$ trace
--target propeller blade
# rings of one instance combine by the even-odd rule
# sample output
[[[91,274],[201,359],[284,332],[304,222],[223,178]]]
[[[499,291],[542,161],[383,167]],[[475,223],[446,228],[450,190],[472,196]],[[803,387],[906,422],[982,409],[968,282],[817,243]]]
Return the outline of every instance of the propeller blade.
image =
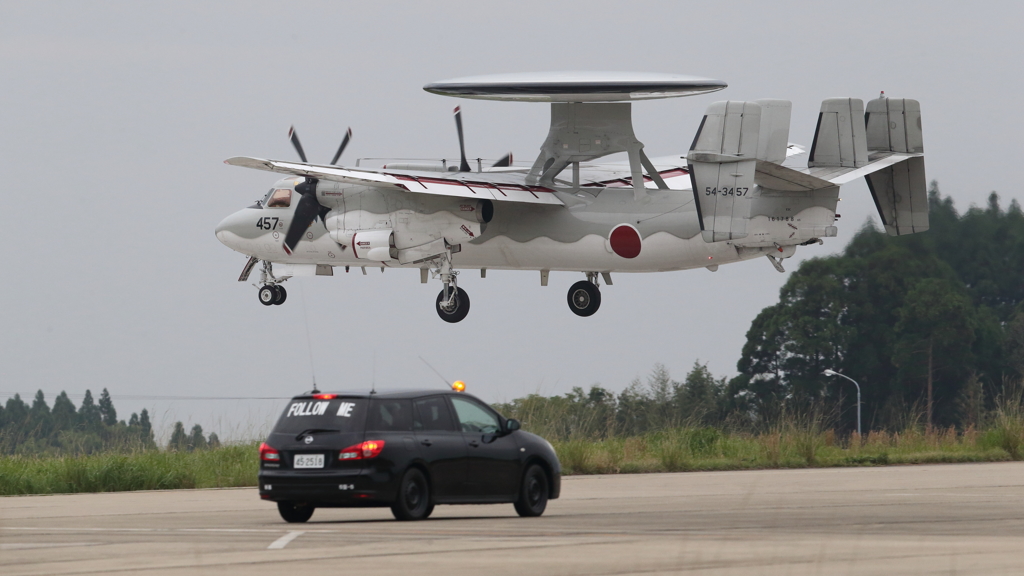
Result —
[[[319,180],[312,178],[307,178],[305,182],[295,186],[296,193],[300,193],[300,197],[284,240],[283,246],[286,252],[290,255],[316,217],[320,214],[322,207],[316,197],[316,186]]]
[[[290,127],[288,135],[290,140],[297,152],[300,158],[303,163],[307,163],[307,159],[298,137],[294,129],[294,126]]]
[[[343,140],[340,146],[330,164],[335,166],[343,152],[347,146],[352,136],[352,131],[350,127],[349,127]]]
[[[493,164],[492,167],[496,168],[499,167],[511,167],[513,162],[513,155],[510,151],[506,156],[502,158]]]
[[[455,107],[454,112],[458,135],[460,148],[460,165],[459,172],[471,172],[470,167],[467,160],[465,151],[464,142],[463,130],[461,118],[461,107]]]

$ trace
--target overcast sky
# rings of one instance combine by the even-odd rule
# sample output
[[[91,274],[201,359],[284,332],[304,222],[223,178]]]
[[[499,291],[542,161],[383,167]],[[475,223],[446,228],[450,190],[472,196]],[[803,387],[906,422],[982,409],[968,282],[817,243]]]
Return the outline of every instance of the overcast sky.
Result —
[[[303,316],[305,300],[316,376],[321,388],[443,386],[418,357],[423,356],[448,379],[464,379],[472,392],[493,403],[535,392],[551,395],[596,384],[618,391],[662,362],[680,379],[698,359],[719,376],[732,376],[752,318],[776,300],[785,278],[763,258],[718,270],[615,276],[595,317],[578,319],[565,305],[565,291],[581,274],[553,273],[549,287],[541,287],[537,272],[491,271],[485,280],[467,271],[459,280],[472,298],[472,312],[461,324],[447,325],[433,311],[438,282],[421,285],[414,269],[293,279],[285,306],[260,306],[253,286],[235,281],[246,259],[217,242],[212,229],[222,218],[265,193],[276,176],[222,164],[236,154],[293,159],[286,131],[294,123],[311,161],[328,161],[349,125],[355,136],[341,163],[360,157],[433,157],[458,155],[451,108],[462,104],[469,156],[496,157],[511,149],[521,161],[533,159],[546,134],[549,108],[544,104],[459,101],[428,94],[421,87],[430,81],[484,73],[562,70],[623,70],[688,74],[723,79],[731,87],[713,95],[634,104],[634,128],[650,157],[685,152],[707,105],[721,99],[783,98],[793,101],[792,141],[809,145],[821,99],[839,96],[917,98],[922,104],[927,172],[963,211],[996,189],[1006,202],[1018,195],[1022,118],[1020,70],[1024,5],[1016,2],[861,2],[850,4],[811,2],[238,2],[16,2],[0,1],[0,242],[4,275],[0,292],[0,396],[68,393],[78,400],[86,389],[109,389],[122,418],[147,406],[161,430],[180,419],[235,438],[260,430],[282,401],[167,400],[159,397],[284,397],[309,389],[311,369]],[[844,186],[839,236],[822,247],[804,247],[785,266],[793,271],[800,259],[838,252],[868,217],[878,221],[865,184]]]

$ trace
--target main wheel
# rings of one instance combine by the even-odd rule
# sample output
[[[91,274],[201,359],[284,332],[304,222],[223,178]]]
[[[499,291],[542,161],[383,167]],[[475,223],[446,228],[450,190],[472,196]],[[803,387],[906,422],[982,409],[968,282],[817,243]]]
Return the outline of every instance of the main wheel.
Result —
[[[601,301],[601,296],[599,288],[590,281],[585,280],[577,282],[570,287],[567,297],[567,301],[570,309],[577,315],[583,317],[591,316],[599,309]]]
[[[287,297],[287,292],[285,288],[279,284],[275,286],[276,297],[273,304],[280,305],[284,303]]]
[[[546,508],[549,493],[548,480],[546,474],[540,466],[534,464],[529,467],[524,475],[518,498],[514,504],[516,512],[523,517],[536,517],[542,515]]]
[[[309,520],[314,513],[315,507],[308,505],[297,505],[290,502],[278,502],[277,504],[280,515],[287,523],[303,523]]]
[[[468,314],[470,307],[470,300],[467,293],[462,288],[456,288],[456,292],[454,306],[451,310],[446,310],[441,306],[445,296],[443,289],[439,294],[434,305],[440,318],[450,323],[456,323],[464,319]]]
[[[258,296],[261,303],[266,306],[269,306],[274,304],[277,297],[277,292],[273,285],[265,285],[258,291]]]
[[[427,518],[433,510],[433,506],[430,500],[429,487],[426,477],[418,468],[410,468],[403,476],[400,486],[397,501],[392,505],[391,509],[396,519],[401,520],[419,520]]]

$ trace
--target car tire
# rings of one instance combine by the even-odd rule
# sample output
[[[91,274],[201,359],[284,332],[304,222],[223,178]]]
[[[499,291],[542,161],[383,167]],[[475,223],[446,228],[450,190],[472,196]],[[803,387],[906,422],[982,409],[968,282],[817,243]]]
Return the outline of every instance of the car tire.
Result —
[[[523,517],[537,517],[542,515],[545,510],[549,495],[549,484],[547,476],[542,468],[535,464],[529,467],[523,477],[518,498],[514,505],[516,512]]]
[[[407,521],[412,520],[421,520],[427,518],[434,508],[430,500],[429,484],[423,472],[416,468],[409,468],[402,477],[396,501],[391,508],[393,514],[397,520]]]
[[[280,515],[287,523],[303,523],[309,520],[315,511],[315,507],[308,505],[299,505],[289,502],[278,502],[277,504]]]

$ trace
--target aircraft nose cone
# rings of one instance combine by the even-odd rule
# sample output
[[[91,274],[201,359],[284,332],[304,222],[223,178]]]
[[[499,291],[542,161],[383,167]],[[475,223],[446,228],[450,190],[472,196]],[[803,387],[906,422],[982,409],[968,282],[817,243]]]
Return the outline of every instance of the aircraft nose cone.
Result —
[[[230,225],[231,215],[230,217],[225,218],[216,226],[215,230],[215,234],[219,241],[226,245],[227,245],[227,235],[226,233]]]
[[[242,239],[244,226],[247,220],[243,210],[230,215],[223,219],[215,228],[215,234],[219,241],[225,245],[233,249],[237,249],[239,243]]]

